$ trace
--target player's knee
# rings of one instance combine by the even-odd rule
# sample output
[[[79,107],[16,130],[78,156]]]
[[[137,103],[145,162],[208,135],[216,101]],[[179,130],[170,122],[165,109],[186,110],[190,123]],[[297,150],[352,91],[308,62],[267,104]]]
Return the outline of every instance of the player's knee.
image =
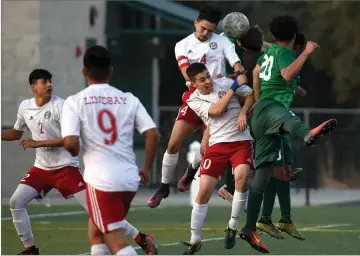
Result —
[[[11,198],[10,199],[10,209],[22,209],[26,207],[26,203],[16,194],[13,194]]]
[[[235,169],[234,173],[235,185],[236,190],[240,192],[245,192],[247,189],[248,179],[250,171],[250,167],[246,165],[247,166],[242,166]]]
[[[210,191],[204,190],[199,190],[196,200],[196,203],[201,205],[203,204],[207,204],[209,201],[212,193],[208,192]]]
[[[179,143],[171,141],[170,141],[168,145],[168,146],[167,150],[168,154],[175,154],[179,152],[180,147]]]

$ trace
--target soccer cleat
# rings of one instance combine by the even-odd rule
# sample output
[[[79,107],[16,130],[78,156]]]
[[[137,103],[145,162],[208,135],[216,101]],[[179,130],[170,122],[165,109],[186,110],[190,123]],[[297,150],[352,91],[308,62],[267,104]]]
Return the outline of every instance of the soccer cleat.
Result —
[[[197,243],[193,245],[187,242],[180,242],[183,244],[187,246],[188,246],[184,253],[182,254],[185,255],[193,255],[201,249],[202,245],[201,241],[197,242]]]
[[[190,164],[187,168],[186,172],[185,173],[179,181],[177,187],[180,192],[184,192],[188,190],[190,188],[192,181],[193,181],[196,174],[197,170],[192,167],[192,164]]]
[[[224,248],[227,249],[232,249],[235,245],[236,239],[235,241],[237,231],[236,229],[232,229],[228,227],[227,227],[225,231],[226,233],[224,240]]]
[[[300,176],[303,172],[303,168],[295,168],[294,171],[293,170],[290,176],[290,182],[295,182]]]
[[[148,206],[151,208],[155,208],[160,205],[160,204],[162,200],[163,199],[168,197],[170,192],[168,184],[161,184],[161,186],[155,193],[155,194],[148,199]]]
[[[240,238],[248,242],[252,248],[260,252],[265,253],[269,253],[269,251],[266,245],[262,242],[261,238],[258,234],[258,233],[249,229],[245,227],[243,227],[239,235],[240,237]]]
[[[336,128],[337,122],[338,121],[334,119],[330,119],[322,123],[322,124],[311,130],[310,131],[304,138],[304,143],[305,141],[306,145],[311,147],[314,145],[317,138],[323,135],[330,135],[332,131]]]
[[[279,239],[284,239],[284,237],[283,235],[276,227],[270,220],[270,222],[265,220],[262,217],[256,224],[257,230],[264,232],[268,234],[272,237]]]
[[[140,235],[141,239],[140,239],[139,243],[137,243],[142,249],[144,251],[145,255],[157,255],[158,252],[157,247],[152,236],[150,234],[146,234],[140,233]]]
[[[39,255],[39,249],[34,246],[32,246],[32,247],[28,249],[23,251],[24,252],[22,252],[17,255]]]
[[[222,198],[230,202],[231,204],[233,200],[233,195],[227,190],[226,185],[223,185],[218,191],[218,195]]]
[[[297,239],[302,241],[305,240],[305,236],[298,231],[295,226],[291,223],[278,222],[276,225],[277,229],[288,234],[293,237]]]

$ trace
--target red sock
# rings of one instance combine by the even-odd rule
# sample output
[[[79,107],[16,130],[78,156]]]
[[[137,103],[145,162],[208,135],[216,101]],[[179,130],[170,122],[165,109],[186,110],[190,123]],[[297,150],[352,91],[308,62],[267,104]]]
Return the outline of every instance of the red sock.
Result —
[[[140,243],[141,241],[140,231],[137,236],[136,236],[134,240],[136,243]]]
[[[27,251],[30,250],[35,246],[30,246],[32,247],[25,247],[26,252]]]

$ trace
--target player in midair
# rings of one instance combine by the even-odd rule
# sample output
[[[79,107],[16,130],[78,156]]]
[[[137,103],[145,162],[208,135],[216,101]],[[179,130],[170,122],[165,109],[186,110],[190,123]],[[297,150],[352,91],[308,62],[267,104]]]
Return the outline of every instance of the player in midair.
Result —
[[[298,231],[292,221],[291,214],[291,205],[290,182],[295,180],[302,171],[302,168],[292,169],[293,159],[291,143],[289,134],[282,134],[282,145],[275,163],[273,174],[269,181],[265,190],[264,195],[261,217],[256,224],[257,229],[267,233],[271,236],[276,238],[283,239],[284,237],[280,230],[285,232],[297,239],[302,240],[306,237]],[[306,41],[304,35],[297,31],[292,51],[299,54],[304,49]],[[279,204],[280,202],[281,217],[280,221],[275,226],[272,221],[271,217],[276,195],[278,196]],[[253,85],[254,85],[254,90],[255,98],[258,99],[260,88],[260,80],[255,77]],[[296,89],[296,93],[303,96],[306,96],[306,91],[298,86]]]
[[[272,174],[276,160],[281,147],[281,137],[285,134],[290,134],[297,138],[302,139],[307,146],[313,146],[315,142],[320,136],[330,134],[336,126],[336,120],[330,119],[313,129],[308,128],[302,121],[289,110],[290,105],[293,100],[298,82],[298,75],[305,62],[309,57],[318,47],[317,43],[307,42],[305,49],[297,58],[292,50],[293,45],[298,28],[298,24],[296,20],[289,16],[285,15],[274,18],[270,23],[270,30],[276,42],[270,45],[259,60],[253,72],[254,78],[259,76],[260,82],[260,89],[258,102],[255,107],[251,120],[251,127],[252,133],[256,142],[255,155],[256,170],[254,179],[249,189],[249,196],[247,208],[247,218],[245,226],[241,230],[240,237],[248,242],[254,249],[265,253],[269,252],[267,247],[256,232],[256,225],[263,198],[264,191]]]
[[[14,128],[2,131],[1,136],[3,141],[21,140],[24,131],[29,130],[32,135],[32,139],[26,139],[21,141],[21,145],[25,150],[29,148],[36,148],[36,159],[34,164],[23,178],[12,196],[10,200],[10,208],[17,233],[24,245],[25,250],[19,254],[28,255],[34,255],[39,254],[39,249],[35,247],[35,243],[30,221],[26,208],[28,203],[34,199],[41,199],[53,188],[57,189],[62,195],[66,199],[74,196],[79,203],[87,210],[85,188],[85,183],[79,168],[79,161],[78,157],[73,157],[67,152],[63,146],[63,141],[61,136],[60,121],[64,100],[52,94],[52,74],[48,71],[44,69],[34,69],[29,76],[29,83],[35,97],[25,100],[20,104]],[[144,238],[146,235],[141,233],[129,223],[126,222],[126,234],[131,234],[141,247],[145,250],[147,246]]]
[[[195,254],[201,247],[201,231],[207,212],[209,200],[221,176],[223,175],[229,162],[231,163],[235,178],[235,190],[234,199],[232,204],[231,217],[227,227],[224,243],[225,248],[230,249],[234,247],[237,230],[239,223],[239,217],[244,211],[247,199],[247,179],[253,164],[252,138],[247,125],[247,111],[252,105],[254,101],[252,93],[252,89],[244,84],[247,80],[245,75],[241,75],[234,80],[223,77],[219,79],[213,80],[204,63],[192,63],[187,70],[187,75],[196,86],[196,90],[187,101],[189,106],[204,122],[207,126],[207,131],[209,134],[209,146],[206,150],[201,164],[200,175],[200,188],[192,210],[191,219],[191,238],[189,243],[184,242],[182,243],[188,246],[184,254]],[[234,95],[245,98],[245,102],[243,107],[241,107],[239,101]]]
[[[172,180],[179,157],[179,150],[182,144],[183,140],[202,124],[201,120],[191,108],[187,105],[186,101],[195,90],[195,88],[191,83],[186,71],[191,63],[200,62],[205,64],[210,74],[213,78],[226,76],[226,60],[235,71],[242,71],[244,70],[237,55],[233,44],[226,38],[214,33],[221,18],[221,12],[219,8],[208,6],[202,9],[194,23],[196,31],[187,37],[178,42],[175,47],[175,56],[182,74],[186,81],[189,87],[189,91],[185,92],[182,97],[183,103],[179,110],[168,145],[167,150],[164,155],[162,163],[162,175],[160,187],[153,196],[149,197],[148,204],[151,207],[157,207],[163,198],[167,198],[169,194],[169,185]],[[178,189],[183,192],[189,188],[198,168],[199,168],[201,160],[200,152],[198,152],[193,163],[189,165],[187,170],[178,183]]]
[[[138,188],[140,180],[144,185],[148,182],[151,168],[155,157],[158,140],[158,133],[155,124],[137,97],[130,93],[126,93],[107,84],[113,71],[110,54],[103,46],[93,46],[86,50],[83,60],[83,73],[89,86],[75,95],[68,97],[64,103],[62,120],[61,124],[64,147],[74,156],[78,156],[80,149],[80,136],[83,147],[85,168],[84,173],[84,179],[86,183],[86,195],[90,218],[88,232],[89,240],[92,254],[103,255],[107,253],[104,247],[94,247],[97,243],[106,244],[112,255],[136,255],[135,249],[126,242],[123,231],[126,225],[125,218]],[[139,170],[136,164],[133,149],[133,137],[135,128],[146,137],[146,150],[144,168]],[[156,254],[158,250],[154,246],[149,253]],[[151,236],[147,235],[148,242],[152,241]]]
[[[235,46],[236,53],[240,58],[246,70],[253,70],[256,64],[251,61],[245,62],[242,59],[245,52],[260,57],[260,56],[270,44],[270,43],[263,41],[264,37],[263,32],[258,25],[251,25],[248,32],[241,39],[236,39],[228,38]],[[219,196],[231,202],[232,202],[234,192],[235,188],[234,183],[234,178],[231,171],[231,168],[228,168],[225,178],[225,183],[218,191]],[[295,181],[295,180],[301,172],[299,167],[291,175],[291,180]],[[302,88],[298,86],[296,93],[301,96],[306,95],[306,91]],[[259,89],[253,87],[254,91],[254,95],[256,102],[259,93]],[[233,69],[227,64],[227,74],[230,75],[234,73]],[[250,85],[252,82],[252,72],[248,72],[247,75]],[[296,39],[297,48],[298,50],[300,41]],[[204,140],[202,144],[206,144]],[[225,33],[221,35],[226,36]]]

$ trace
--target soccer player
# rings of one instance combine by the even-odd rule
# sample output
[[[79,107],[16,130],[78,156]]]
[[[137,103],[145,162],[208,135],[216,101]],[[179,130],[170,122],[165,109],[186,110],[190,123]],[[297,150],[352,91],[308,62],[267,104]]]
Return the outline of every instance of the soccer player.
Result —
[[[256,25],[252,25],[246,35],[242,38],[236,40],[229,38],[230,41],[235,44],[235,48],[236,52],[241,60],[244,52],[250,52],[253,54],[258,54],[264,51],[270,44],[263,41],[263,31]],[[225,183],[218,191],[219,196],[228,201],[232,202],[234,192],[235,188],[234,183],[234,178],[231,171],[231,168],[228,168],[225,178]],[[305,39],[303,35],[299,34],[294,42],[294,46],[293,50],[297,52],[303,47],[305,43]],[[290,179],[293,183],[303,170],[300,168],[296,168],[290,175]],[[295,93],[303,97],[306,95],[306,91],[302,87],[298,86]],[[257,102],[259,92],[259,88],[254,87],[254,97]],[[250,66],[243,62],[246,68],[251,70],[255,67],[256,63],[254,63],[254,66]],[[227,66],[227,70],[228,74],[232,74],[233,71],[231,67]],[[249,80],[252,79],[252,72],[247,74]],[[203,141],[202,143],[207,144]],[[253,107],[250,111],[252,111]]]
[[[256,142],[255,157],[256,169],[255,176],[249,190],[249,196],[247,208],[247,218],[245,226],[241,230],[240,237],[248,242],[255,249],[261,252],[268,252],[268,249],[256,232],[256,225],[262,201],[265,188],[272,174],[273,169],[281,147],[281,139],[284,134],[290,134],[298,138],[302,138],[307,146],[313,146],[317,139],[322,135],[329,135],[336,126],[337,120],[331,119],[326,121],[314,129],[310,129],[297,117],[288,109],[293,99],[298,82],[298,75],[304,63],[309,57],[319,46],[313,42],[307,42],[305,49],[297,58],[292,50],[293,45],[296,33],[298,29],[298,24],[296,20],[289,16],[285,15],[274,18],[270,23],[270,30],[276,42],[268,47],[265,51],[263,56],[259,60],[253,72],[254,78],[259,77],[261,85],[258,102],[255,107],[251,120],[251,127],[252,133]]]
[[[282,134],[281,149],[275,163],[273,174],[269,181],[265,190],[261,217],[256,224],[257,229],[267,233],[271,236],[276,238],[283,239],[284,237],[280,230],[285,232],[297,239],[301,240],[305,239],[304,235],[299,232],[294,225],[291,218],[291,205],[290,186],[290,182],[295,180],[302,171],[302,168],[296,168],[292,170],[293,159],[291,143],[289,134]],[[271,217],[276,195],[278,195],[279,203],[280,203],[281,217],[280,221],[275,226],[272,221]],[[294,42],[293,50],[296,54],[305,47],[306,40],[301,32],[296,33],[296,38]],[[254,79],[254,91],[256,100],[258,97],[258,93],[260,90],[260,79]],[[297,89],[297,94],[304,96],[306,95],[306,91],[298,86]]]
[[[17,233],[24,245],[25,250],[19,254],[26,255],[34,255],[39,254],[39,249],[35,247],[34,238],[31,228],[30,220],[26,208],[28,203],[34,199],[40,200],[43,197],[53,188],[57,189],[65,199],[73,197],[87,210],[85,188],[85,183],[79,168],[79,161],[78,157],[73,157],[67,152],[63,146],[60,127],[60,118],[62,115],[63,99],[52,94],[52,74],[48,71],[44,69],[34,69],[29,76],[29,83],[35,97],[25,100],[20,104],[14,128],[2,131],[2,140],[6,141],[21,140],[24,131],[29,130],[32,135],[32,139],[26,139],[21,141],[22,149],[36,148],[36,158],[35,163],[25,175],[12,196],[10,200],[10,208]],[[132,236],[145,252],[149,251],[148,248],[151,243],[146,234],[141,233],[134,227],[130,223],[126,222],[125,234]]]
[[[208,203],[215,187],[219,179],[224,173],[228,163],[231,163],[235,177],[235,186],[236,188],[232,205],[231,218],[226,229],[226,234],[224,242],[225,248],[230,249],[234,247],[238,224],[240,215],[245,209],[247,198],[247,178],[253,165],[252,150],[252,139],[247,124],[247,110],[250,108],[254,101],[252,93],[252,89],[245,84],[247,80],[245,75],[240,75],[235,81],[224,77],[214,81],[204,63],[193,63],[188,68],[186,72],[188,76],[195,85],[196,90],[187,101],[189,106],[204,122],[207,126],[207,131],[209,134],[209,145],[202,160],[200,171],[200,188],[192,210],[191,219],[191,236],[190,243],[183,242],[187,247],[185,254],[195,254],[201,247],[201,230],[207,213]],[[245,102],[242,109],[239,102],[235,96],[245,97]]]
[[[137,255],[132,246],[128,245],[122,234],[126,224],[125,219],[140,182],[144,184],[148,182],[151,169],[156,152],[158,134],[155,124],[137,97],[130,93],[126,93],[113,87],[108,84],[109,78],[113,71],[111,64],[111,58],[108,50],[101,46],[94,46],[87,49],[83,59],[83,73],[87,80],[88,87],[75,95],[68,97],[64,104],[61,125],[65,148],[74,156],[79,155],[80,145],[80,135],[83,146],[85,167],[84,174],[84,179],[86,183],[86,195],[90,218],[88,235],[92,253],[99,254],[106,254],[102,248],[94,248],[94,245],[105,243],[112,255]],[[135,162],[135,155],[133,151],[134,128],[146,136],[146,152],[144,168],[139,170]],[[152,255],[157,253],[156,247],[151,249]],[[148,241],[152,241],[150,236]]]
[[[249,52],[253,54],[258,54],[265,49],[269,44],[263,41],[264,35],[263,37],[263,32],[258,25],[251,25],[248,32],[240,39],[234,39],[227,37],[229,41],[234,44],[236,53],[240,58],[240,59],[247,70],[252,70],[256,63],[250,65],[246,65],[243,60],[244,52]],[[228,166],[225,176],[225,183],[218,191],[218,195],[224,199],[225,199],[231,203],[233,199],[233,196],[235,189],[234,177],[232,173],[232,169]],[[227,75],[231,77],[235,74],[233,68],[228,65],[226,67]],[[247,73],[248,79],[250,80],[252,75],[251,73]],[[221,35],[226,37],[226,36],[223,32]],[[206,144],[206,142],[204,141],[201,143]]]
[[[162,175],[160,188],[149,198],[148,203],[149,207],[157,207],[163,198],[169,197],[169,185],[174,175],[179,156],[179,150],[182,144],[183,140],[202,124],[201,120],[191,108],[187,105],[186,101],[195,90],[195,88],[190,82],[189,78],[185,72],[191,63],[200,62],[206,65],[212,78],[226,76],[226,60],[236,72],[244,70],[240,63],[240,60],[235,51],[234,45],[226,38],[215,33],[217,25],[221,18],[221,12],[219,8],[208,6],[201,10],[198,17],[194,23],[196,31],[176,44],[175,49],[175,55],[181,72],[189,86],[189,91],[185,92],[182,97],[183,103],[180,109],[171,134],[167,149],[163,157],[162,166]],[[180,180],[178,184],[178,189],[183,192],[189,188],[202,159],[199,151],[193,163],[189,165],[184,175]]]

